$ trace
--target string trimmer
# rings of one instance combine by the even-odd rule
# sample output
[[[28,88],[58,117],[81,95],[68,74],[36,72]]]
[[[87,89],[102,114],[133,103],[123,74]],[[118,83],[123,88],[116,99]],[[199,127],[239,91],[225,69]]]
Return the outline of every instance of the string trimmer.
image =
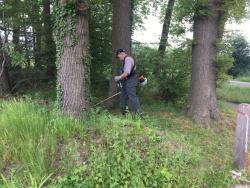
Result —
[[[116,96],[121,94],[121,90],[120,92],[118,92],[115,94],[101,101],[94,105],[95,106],[96,106],[105,102],[111,99]],[[140,75],[139,79],[138,77],[140,85],[143,86],[147,84],[147,78],[144,78],[143,74],[141,77]],[[121,82],[118,82],[117,85],[118,88],[122,88],[122,86]]]

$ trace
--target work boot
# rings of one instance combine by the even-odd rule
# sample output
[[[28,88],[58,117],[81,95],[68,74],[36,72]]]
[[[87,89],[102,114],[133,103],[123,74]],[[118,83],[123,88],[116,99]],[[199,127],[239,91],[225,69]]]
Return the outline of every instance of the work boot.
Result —
[[[124,110],[124,108],[121,109],[121,111],[122,115],[127,115],[125,114],[129,113],[129,110],[127,105]]]

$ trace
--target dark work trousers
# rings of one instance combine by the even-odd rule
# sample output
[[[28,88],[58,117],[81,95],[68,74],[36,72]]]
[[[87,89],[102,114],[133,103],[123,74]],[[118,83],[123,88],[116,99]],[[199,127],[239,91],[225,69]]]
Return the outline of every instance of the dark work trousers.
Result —
[[[139,100],[136,94],[136,88],[138,84],[138,80],[136,74],[135,74],[133,75],[125,81],[122,81],[122,85],[120,99],[120,105],[122,113],[125,114],[126,106],[128,106],[128,101],[130,105],[131,103],[132,109],[135,113],[141,114],[140,104]]]

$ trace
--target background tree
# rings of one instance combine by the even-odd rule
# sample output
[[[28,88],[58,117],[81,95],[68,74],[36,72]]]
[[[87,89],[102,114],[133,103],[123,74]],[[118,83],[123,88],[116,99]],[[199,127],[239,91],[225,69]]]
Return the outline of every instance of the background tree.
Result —
[[[53,78],[56,73],[56,68],[55,64],[56,54],[55,44],[53,38],[53,33],[52,35],[53,30],[51,16],[50,4],[51,6],[50,0],[43,0],[42,5],[43,3],[43,11],[42,15],[44,27],[43,29],[44,37],[44,41],[43,58],[43,62],[46,66],[46,69],[47,75],[50,80],[53,79]]]
[[[5,94],[9,93],[10,89],[9,77],[7,67],[7,58],[3,48],[5,43],[2,39],[1,34],[0,37],[0,96],[4,96]]]
[[[131,0],[113,0],[112,3],[113,10],[112,23],[112,78],[110,81],[109,94],[110,96],[116,93],[117,90],[115,82],[113,78],[117,74],[116,65],[117,61],[116,57],[116,53],[115,53],[118,48],[122,48],[128,53],[126,54],[131,54],[131,40],[132,24],[131,20],[132,12],[132,7]],[[108,104],[112,106],[113,100],[110,100]]]
[[[233,67],[229,70],[229,74],[234,76],[245,75],[249,75],[250,73],[250,46],[249,44],[243,36],[237,35],[236,36],[228,40],[231,46],[234,50],[232,54],[233,59],[234,57]]]
[[[37,1],[32,1],[31,4],[33,6],[32,8],[34,12],[31,12],[31,14],[29,16],[31,20],[31,22],[33,29],[33,33],[34,51],[34,55],[36,66],[41,67],[42,61],[41,52],[42,54],[42,32],[43,30],[41,26],[42,26],[41,17],[39,16],[40,8],[40,7]]]
[[[4,0],[1,5],[1,16],[4,11],[5,19],[5,24],[1,28],[5,35],[8,50],[6,52],[11,60],[11,64],[9,64],[10,78],[13,88],[21,80],[26,80],[20,87],[30,86],[35,87],[43,82],[40,81],[56,79],[50,75],[55,74],[55,57],[56,51],[52,36],[52,26],[50,8],[50,0],[25,0],[21,1],[13,0]]]
[[[174,6],[175,0],[169,0],[168,3],[166,10],[165,17],[164,16],[164,21],[162,30],[160,42],[158,50],[161,56],[163,56],[165,52],[168,38],[169,31],[171,19]]]
[[[179,21],[185,22],[194,20],[193,29],[193,38],[192,61],[192,75],[188,103],[188,115],[203,127],[209,126],[211,119],[215,120],[219,119],[219,113],[218,109],[215,89],[216,87],[216,68],[214,63],[216,59],[218,46],[219,42],[222,38],[225,23],[228,19],[233,17],[238,20],[244,16],[247,1],[242,0],[240,3],[235,1],[210,0],[202,1],[194,1],[188,2],[180,0],[177,9],[180,17]]]

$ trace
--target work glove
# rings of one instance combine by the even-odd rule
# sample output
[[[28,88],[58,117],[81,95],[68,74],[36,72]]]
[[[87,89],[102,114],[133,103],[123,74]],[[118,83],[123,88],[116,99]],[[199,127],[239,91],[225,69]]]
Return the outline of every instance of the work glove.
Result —
[[[122,79],[121,76],[115,76],[114,78],[115,82],[117,82],[121,80]]]

